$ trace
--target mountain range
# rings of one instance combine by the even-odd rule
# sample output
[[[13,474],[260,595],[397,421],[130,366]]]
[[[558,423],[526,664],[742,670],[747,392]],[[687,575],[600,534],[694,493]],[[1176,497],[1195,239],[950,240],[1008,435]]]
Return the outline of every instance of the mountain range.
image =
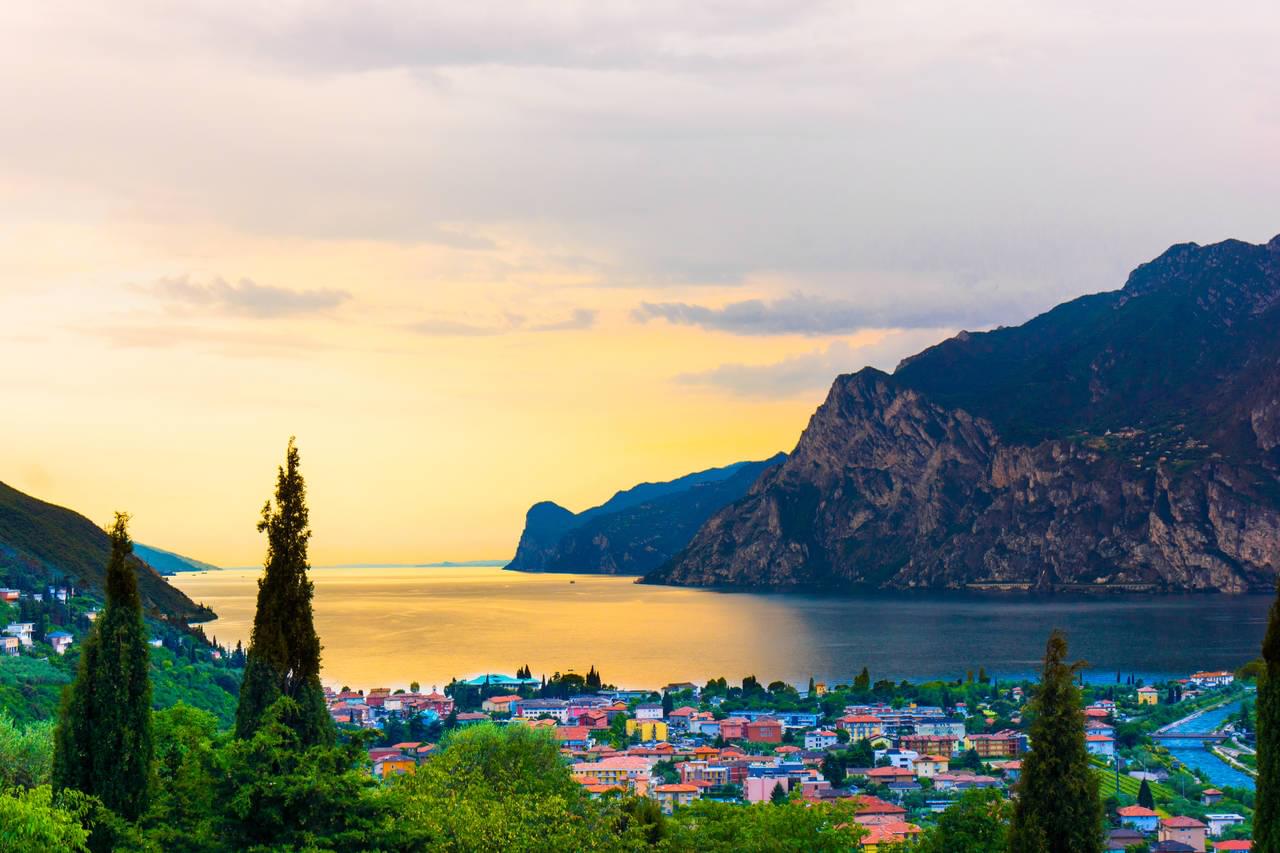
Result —
[[[1279,236],[1263,246],[1232,240],[1206,246],[1180,243],[1132,272],[1122,289],[1077,298],[1016,327],[958,335],[901,362],[891,375],[871,368],[838,377],[786,461],[762,473],[747,493],[710,516],[680,552],[642,580],[652,583],[749,588],[978,588],[1195,590],[1235,592],[1273,588],[1280,563],[1280,241]]]
[[[37,590],[47,584],[64,583],[67,579],[102,596],[110,548],[108,537],[102,528],[74,511],[45,502],[0,483],[0,581],[26,590]],[[186,622],[211,620],[215,616],[209,608],[197,604],[168,582],[139,556],[147,546],[140,546],[132,559],[145,609],[154,616]]]
[[[529,508],[516,553],[506,569],[534,572],[570,572],[616,574],[644,574],[662,565],[682,549],[705,520],[728,504],[742,497],[762,473],[786,458],[783,453],[758,462],[742,462],[690,474],[671,481],[641,484],[617,493],[605,503],[576,514],[550,501],[540,502]]]

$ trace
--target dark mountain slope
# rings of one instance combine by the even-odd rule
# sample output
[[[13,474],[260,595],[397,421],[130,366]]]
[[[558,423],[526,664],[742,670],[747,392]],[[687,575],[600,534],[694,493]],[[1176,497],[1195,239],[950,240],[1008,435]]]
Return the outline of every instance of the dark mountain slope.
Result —
[[[35,591],[45,584],[68,577],[102,595],[110,546],[105,532],[88,519],[70,510],[41,501],[0,483],[0,574],[8,585]],[[185,622],[213,619],[212,611],[194,603],[183,593],[170,585],[148,565],[134,557],[144,607],[154,615]]]
[[[651,582],[756,587],[836,586],[939,587],[992,584],[1053,588],[1094,585],[1238,591],[1272,586],[1280,560],[1280,242],[1259,246],[1232,241],[1205,247],[1180,244],[1134,272],[1123,290],[1076,299],[1016,328],[958,336],[905,361],[892,376],[870,369],[838,378],[787,462],[762,477],[747,496],[713,516],[680,555],[645,579]]]
[[[785,453],[761,462],[744,462],[692,474],[664,483],[645,483],[618,493],[605,503],[576,515],[552,502],[541,502],[530,508],[515,556],[507,569],[526,571],[641,574],[656,568],[685,546],[703,522],[718,510],[746,494],[761,472],[785,458]]]

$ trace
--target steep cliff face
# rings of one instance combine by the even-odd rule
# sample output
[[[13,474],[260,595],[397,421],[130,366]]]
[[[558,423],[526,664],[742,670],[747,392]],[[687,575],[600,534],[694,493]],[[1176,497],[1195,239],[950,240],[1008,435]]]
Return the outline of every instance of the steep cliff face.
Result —
[[[1280,562],[1280,250],[1279,237],[1262,247],[1232,241],[1207,247],[1180,245],[1135,271],[1123,290],[1078,299],[1016,328],[959,336],[907,360],[891,376],[870,369],[838,378],[787,462],[762,477],[745,497],[711,517],[683,552],[646,578],[648,582],[747,587],[957,587],[984,585],[1054,588],[1101,585],[1236,592],[1273,585]]]
[[[684,547],[707,518],[725,506],[743,496],[764,470],[786,458],[784,453],[760,462],[745,462],[692,474],[671,481],[643,484],[617,493],[603,505],[575,514],[551,502],[536,503],[528,512],[516,555],[506,568],[520,571],[621,574],[644,574],[665,562]]]

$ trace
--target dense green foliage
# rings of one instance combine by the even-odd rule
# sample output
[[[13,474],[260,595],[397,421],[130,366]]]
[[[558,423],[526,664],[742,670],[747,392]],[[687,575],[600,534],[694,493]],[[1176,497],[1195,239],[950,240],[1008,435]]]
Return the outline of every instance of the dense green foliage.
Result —
[[[334,730],[326,709],[320,679],[320,643],[314,627],[312,607],[313,585],[306,574],[309,567],[307,551],[310,532],[305,495],[305,484],[299,469],[299,454],[292,438],[287,449],[286,464],[278,469],[274,508],[269,500],[264,507],[258,529],[267,533],[268,544],[264,576],[259,582],[257,606],[237,713],[236,730],[239,737],[250,738],[262,723],[267,710],[281,697],[287,697],[295,717],[287,721],[297,732],[303,744],[333,743]]]
[[[975,789],[964,793],[956,803],[945,810],[939,817],[937,823],[926,832],[914,853],[1004,853],[1012,804],[999,791]]]
[[[0,791],[0,853],[32,853],[36,851],[65,851],[71,853],[87,850],[89,833],[82,823],[86,811],[83,801],[75,798],[72,791],[56,798],[48,784],[30,789],[12,789]]]
[[[1270,609],[1269,621],[1262,648],[1263,669],[1258,680],[1256,708],[1257,743],[1257,767],[1256,808],[1254,816],[1254,840],[1256,853],[1280,853],[1280,595]]]
[[[16,725],[11,717],[0,710],[0,790],[12,787],[33,787],[49,783],[51,776],[54,726],[52,722],[36,722],[23,727]]]
[[[55,742],[53,782],[56,790],[73,789],[98,797],[106,808],[131,820],[140,816],[146,806],[152,755],[150,659],[136,576],[129,564],[131,545],[126,528],[127,517],[119,513],[110,532],[112,551],[106,574],[106,605],[82,649],[78,674],[74,683],[65,692]]]
[[[1048,639],[1040,684],[1029,704],[1029,712],[1033,717],[1029,732],[1034,748],[1023,760],[1023,773],[1016,787],[1017,799],[1010,829],[1009,853],[1097,853],[1101,851],[1102,809],[1098,794],[1098,778],[1091,770],[1084,737],[1084,718],[1075,675],[1079,665],[1066,663],[1067,643],[1064,633],[1055,630]]]

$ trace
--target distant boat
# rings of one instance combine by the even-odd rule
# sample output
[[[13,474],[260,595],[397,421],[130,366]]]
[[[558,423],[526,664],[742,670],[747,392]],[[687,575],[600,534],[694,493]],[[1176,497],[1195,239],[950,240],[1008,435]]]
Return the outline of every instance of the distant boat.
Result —
[[[575,580],[571,580],[570,579],[569,584],[575,584],[576,582]]]

